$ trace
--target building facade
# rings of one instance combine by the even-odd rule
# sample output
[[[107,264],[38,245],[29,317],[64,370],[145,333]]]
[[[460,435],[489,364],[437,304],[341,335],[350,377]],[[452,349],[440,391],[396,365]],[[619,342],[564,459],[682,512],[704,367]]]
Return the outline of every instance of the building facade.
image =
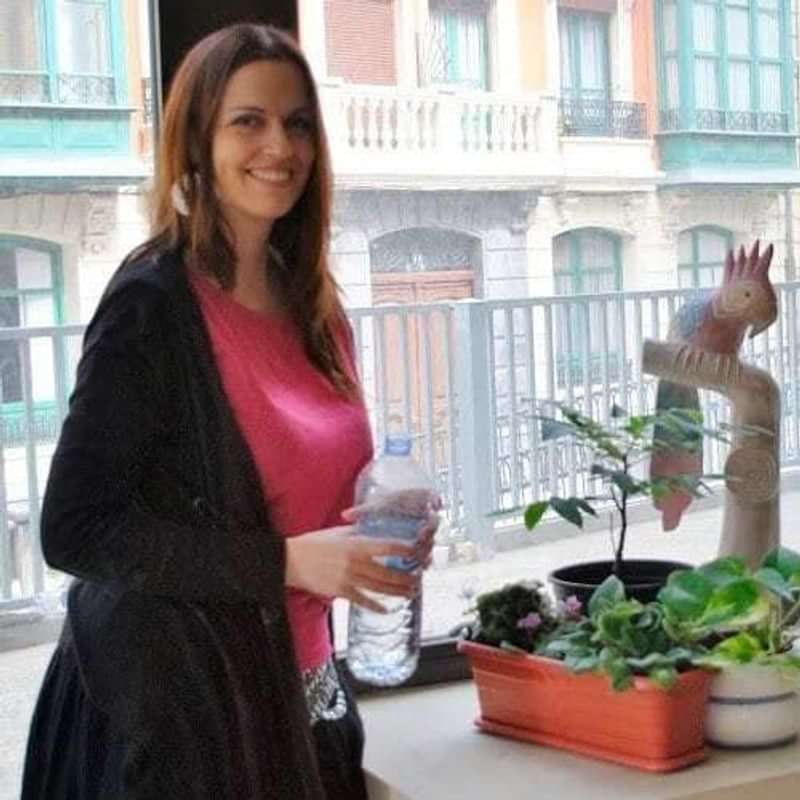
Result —
[[[540,304],[525,342],[510,322],[526,313],[483,304],[436,305],[437,301],[539,298],[704,286],[719,281],[726,249],[759,237],[776,244],[775,279],[795,279],[799,173],[797,162],[796,15],[792,0],[298,0],[301,40],[318,82],[335,171],[335,206],[331,243],[336,272],[353,317],[368,401],[379,433],[394,421],[425,441],[426,465],[458,494],[457,483],[477,488],[462,493],[464,509],[523,437],[521,407],[536,395],[512,356],[525,348],[559,393],[581,383],[585,400],[609,384],[630,382],[639,339],[626,343],[627,327],[605,314],[611,301]],[[0,566],[0,601],[40,592],[44,573],[15,568],[14,547],[33,546],[23,531],[37,529],[38,503],[81,340],[67,325],[87,322],[114,268],[147,234],[146,183],[153,171],[148,4],[137,0],[0,0],[0,492]],[[380,314],[386,304],[430,304],[410,314]],[[510,455],[504,486],[518,485],[519,459]],[[492,329],[492,318],[506,315],[505,338]],[[490,433],[503,441],[492,450]]]
[[[792,189],[798,182],[793,48],[796,20],[789,0],[359,0],[301,0],[301,40],[312,59],[322,91],[337,176],[337,205],[333,247],[341,279],[353,304],[366,305],[396,300],[486,298],[703,285],[715,280],[726,248],[759,237],[776,242],[778,277],[794,277]]]
[[[52,333],[89,319],[111,274],[126,253],[146,237],[147,221],[143,185],[152,172],[151,126],[144,114],[145,76],[149,74],[146,5],[135,0],[0,0],[0,487],[0,530],[10,530],[10,538],[0,537],[0,565],[14,559],[14,547],[32,548],[28,536],[13,533],[35,527],[37,502],[29,501],[40,494],[69,390],[81,336]],[[0,570],[0,599],[10,593],[8,571]],[[51,330],[36,338],[28,333],[31,328]]]

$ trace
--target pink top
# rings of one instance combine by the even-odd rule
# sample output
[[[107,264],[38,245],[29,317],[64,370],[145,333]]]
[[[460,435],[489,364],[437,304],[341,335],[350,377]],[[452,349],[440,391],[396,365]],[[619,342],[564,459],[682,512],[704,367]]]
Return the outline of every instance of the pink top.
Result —
[[[371,434],[364,402],[344,399],[307,359],[296,327],[287,317],[266,316],[245,307],[201,275],[192,274],[191,282],[203,313],[223,385],[241,431],[252,452],[259,473],[266,502],[277,530],[288,537],[343,524],[340,513],[353,504],[355,478],[372,456]],[[331,599],[291,588],[287,590],[287,608],[300,670],[322,665],[333,652],[327,623]],[[343,331],[341,344],[353,369],[353,350],[349,332]]]

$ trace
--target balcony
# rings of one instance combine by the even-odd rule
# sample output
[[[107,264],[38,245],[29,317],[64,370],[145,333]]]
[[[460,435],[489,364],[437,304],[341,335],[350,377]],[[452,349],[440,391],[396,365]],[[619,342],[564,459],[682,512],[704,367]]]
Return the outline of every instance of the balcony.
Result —
[[[789,114],[781,112],[726,111],[714,109],[695,109],[690,115],[690,129],[698,131],[785,134],[790,132]],[[681,122],[681,113],[678,108],[660,111],[660,127],[662,132],[680,131],[684,129]]]
[[[632,191],[654,189],[660,176],[653,158],[653,149],[647,126],[647,107],[643,103],[580,97],[561,97],[558,104],[558,120],[565,185],[567,189],[584,190]]]
[[[578,296],[348,308],[358,359],[376,442],[392,429],[410,430],[415,436],[415,456],[436,479],[444,498],[448,529],[454,545],[503,539],[503,518],[510,524],[518,506],[554,495],[592,494],[593,483],[584,451],[569,442],[544,438],[535,415],[552,413],[553,402],[562,402],[605,420],[616,403],[639,415],[653,411],[657,381],[642,372],[640,357],[644,338],[666,338],[670,318],[694,290],[660,290]],[[0,330],[0,342],[16,342],[26,376],[19,405],[0,428],[0,463],[3,482],[0,498],[0,609],[32,602],[36,595],[60,587],[62,578],[47,570],[35,543],[42,491],[52,449],[65,409],[83,330],[81,326]],[[780,455],[783,467],[800,465],[800,286],[800,282],[776,286],[781,312],[780,323],[744,345],[743,358],[771,372],[782,388],[783,424]],[[702,392],[704,417],[711,428],[730,420],[729,404],[719,395]],[[706,440],[704,458],[708,472],[721,473],[727,453],[724,443]]]
[[[484,188],[503,189],[526,188],[551,182],[558,171],[554,99],[531,93],[508,96],[495,93],[425,89],[405,90],[393,87],[330,84],[321,86],[321,97],[338,185],[348,188]]]
[[[632,139],[644,139],[648,136],[645,104],[641,103],[577,97],[575,98],[562,98],[559,102],[559,122],[561,136],[606,137]]]
[[[747,184],[785,186],[800,185],[800,177],[795,149],[796,134],[789,114],[782,112],[761,112],[715,109],[662,109],[659,114],[660,132],[658,136],[662,167],[667,174],[665,184]]]
[[[54,83],[48,74],[39,72],[9,72],[0,72],[0,104],[5,105],[14,104],[26,106],[50,105],[54,104],[63,106],[112,107],[116,105],[116,82],[114,76],[92,75],[58,74]]]
[[[506,94],[463,90],[420,89],[328,83],[322,86],[320,92],[338,187],[345,189],[409,189],[524,190],[562,186],[568,190],[634,190],[654,187],[659,177],[652,153],[652,142],[647,136],[645,105],[638,103],[561,100],[536,93]]]
[[[120,89],[116,78],[111,75],[48,74],[42,72],[2,71],[0,75],[0,151],[2,155],[0,177],[4,185],[26,189],[52,186],[53,179],[59,179],[65,188],[141,179],[145,177],[143,167],[131,154],[131,118],[135,109],[119,101]]]

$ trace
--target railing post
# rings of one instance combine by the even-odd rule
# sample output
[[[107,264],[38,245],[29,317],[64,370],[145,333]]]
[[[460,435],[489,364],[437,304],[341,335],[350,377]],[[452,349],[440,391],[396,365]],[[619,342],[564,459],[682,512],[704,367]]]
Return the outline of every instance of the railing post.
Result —
[[[480,558],[490,558],[494,552],[493,526],[487,516],[492,509],[493,473],[495,469],[494,415],[492,407],[489,363],[490,334],[491,328],[489,313],[484,303],[476,300],[465,300],[454,304],[455,333],[459,351],[455,367],[456,405],[456,433],[457,453],[461,462],[461,485],[463,496],[464,523],[466,535],[474,544]]]

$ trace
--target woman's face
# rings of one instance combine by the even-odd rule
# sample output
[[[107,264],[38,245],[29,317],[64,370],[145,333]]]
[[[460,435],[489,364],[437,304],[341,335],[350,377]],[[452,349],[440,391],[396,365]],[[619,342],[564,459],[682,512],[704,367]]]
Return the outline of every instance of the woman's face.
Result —
[[[305,189],[315,158],[315,116],[300,69],[293,63],[261,60],[247,64],[234,73],[225,88],[212,143],[213,168],[217,195],[227,221],[237,236],[269,232],[273,222],[290,211]]]

